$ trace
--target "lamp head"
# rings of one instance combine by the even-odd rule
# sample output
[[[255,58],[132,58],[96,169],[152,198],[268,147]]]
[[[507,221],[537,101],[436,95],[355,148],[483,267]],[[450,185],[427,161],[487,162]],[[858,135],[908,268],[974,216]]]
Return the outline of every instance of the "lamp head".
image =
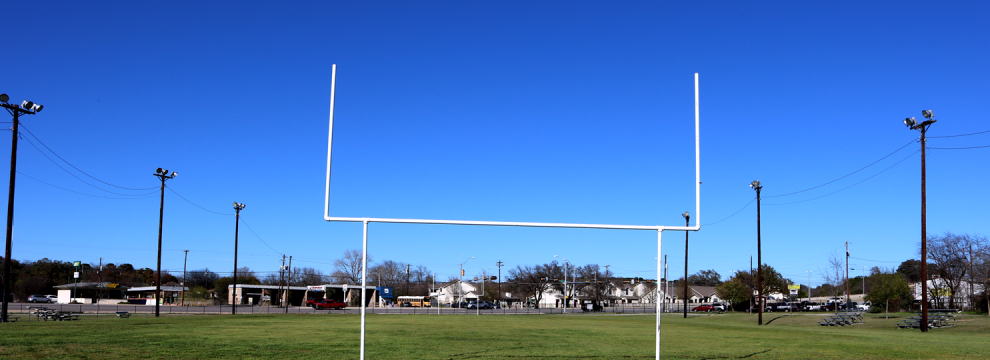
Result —
[[[754,180],[750,185],[751,188],[756,189],[761,188],[761,184],[759,180]]]
[[[155,174],[161,174],[163,173],[163,169],[159,167],[158,169],[157,167]]]
[[[40,104],[34,104],[31,109],[33,111],[36,113],[41,111],[42,110],[44,106]]]
[[[175,172],[173,171],[171,175],[173,177],[177,176],[177,172]]]
[[[682,215],[682,217],[686,219],[690,218],[690,215],[688,211],[685,211]]]
[[[907,118],[903,121],[906,126],[910,128],[916,124],[916,120],[914,117],[911,117]]]
[[[923,110],[922,113],[925,118],[929,119],[933,118],[933,114],[932,110]]]
[[[5,103],[9,101],[9,96],[6,94],[0,94],[0,102],[1,102]]]
[[[34,104],[33,102],[25,100],[23,100],[21,106],[23,109],[28,110],[32,108]]]

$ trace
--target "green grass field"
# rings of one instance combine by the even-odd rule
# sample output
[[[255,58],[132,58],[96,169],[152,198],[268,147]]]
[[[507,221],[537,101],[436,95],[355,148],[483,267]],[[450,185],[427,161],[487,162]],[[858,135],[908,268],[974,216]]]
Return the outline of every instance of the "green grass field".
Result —
[[[69,322],[20,322],[0,325],[0,359],[64,358],[119,359],[238,358],[354,359],[358,357],[359,317],[355,315],[309,315],[167,316],[159,318],[141,315],[122,320],[112,316],[83,316],[81,320]],[[755,316],[746,314],[692,315],[687,319],[670,315],[663,316],[661,356],[666,359],[939,359],[986,358],[990,355],[990,319],[986,316],[967,315],[956,327],[935,329],[924,335],[916,330],[898,330],[894,324],[908,315],[900,313],[888,320],[870,314],[863,325],[840,327],[821,327],[816,324],[823,314],[784,316],[765,314],[768,325],[756,326]],[[449,315],[368,315],[367,354],[368,359],[494,359],[498,358],[587,359],[653,358],[653,315],[578,315],[501,315],[493,316]]]

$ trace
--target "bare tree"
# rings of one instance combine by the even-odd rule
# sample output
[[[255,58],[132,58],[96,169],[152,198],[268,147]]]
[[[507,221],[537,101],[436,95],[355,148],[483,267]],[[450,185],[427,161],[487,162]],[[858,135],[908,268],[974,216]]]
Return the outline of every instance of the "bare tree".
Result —
[[[334,260],[334,270],[331,275],[337,282],[352,284],[359,284],[361,279],[362,259],[362,254],[359,250],[349,249],[344,252],[342,258]],[[372,261],[372,257],[369,253],[368,258],[369,265]]]
[[[295,267],[291,269],[289,284],[297,286],[301,286],[325,284],[330,282],[328,278],[321,270],[310,267],[305,267],[297,268]]]
[[[400,284],[404,284],[406,279],[406,265],[405,263],[388,260],[387,260],[370,267],[368,275],[372,282],[379,282],[381,286],[396,287]]]
[[[533,297],[535,301],[534,306],[538,308],[541,301],[543,293],[551,288],[549,281],[549,273],[546,272],[548,265],[524,266],[520,265],[515,268],[509,270],[508,274],[510,286],[516,289],[515,291],[526,297]]]
[[[928,237],[928,257],[935,265],[930,274],[936,275],[937,279],[933,276],[932,285],[930,289],[930,293],[937,308],[942,308],[946,305],[950,308],[956,308],[956,302],[960,287],[970,268],[967,260],[971,246],[977,246],[978,242],[977,238],[967,235],[958,235],[950,233],[946,233],[940,236],[934,235]]]
[[[842,259],[834,253],[829,256],[827,266],[823,269],[819,269],[819,273],[821,273],[824,280],[825,285],[820,288],[824,292],[830,293],[832,297],[838,297],[844,288],[843,285],[845,279],[843,275],[844,263]]]

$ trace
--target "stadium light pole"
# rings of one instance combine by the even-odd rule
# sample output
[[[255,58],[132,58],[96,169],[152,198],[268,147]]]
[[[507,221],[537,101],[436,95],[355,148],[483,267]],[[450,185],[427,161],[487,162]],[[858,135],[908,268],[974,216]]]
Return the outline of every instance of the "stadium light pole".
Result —
[[[233,207],[235,210],[235,236],[234,267],[233,276],[232,283],[233,281],[232,296],[232,314],[236,314],[236,306],[239,302],[237,299],[237,268],[238,246],[239,218],[239,212],[244,209],[247,205],[241,203],[233,202]]]
[[[926,137],[925,139],[926,132],[931,125],[937,121],[933,116],[932,110],[923,110],[922,115],[927,119],[918,123],[915,117],[906,118],[903,122],[909,129],[920,131],[921,155],[921,260],[922,294],[922,320],[920,326],[921,332],[928,332],[928,297],[927,274],[927,254],[926,231]]]
[[[687,312],[688,288],[688,239],[689,231],[685,231],[685,259],[684,292],[684,297],[685,305],[683,309],[683,318],[687,319]],[[685,211],[682,215],[685,219],[687,228],[689,227],[690,215],[688,211]]]
[[[758,296],[757,300],[758,314],[758,325],[762,325],[763,306],[762,287],[762,270],[761,247],[761,232],[760,225],[761,221],[760,214],[760,208],[761,202],[760,195],[762,186],[759,180],[754,180],[749,186],[756,191],[757,197],[757,234],[758,242],[757,271],[757,284]]]
[[[156,278],[155,309],[155,317],[160,317],[161,286],[161,259],[162,239],[163,217],[164,196],[165,182],[167,180],[172,179],[177,176],[177,172],[169,172],[169,171],[159,167],[154,175],[159,178],[161,182],[160,213],[158,239],[157,269]]]
[[[7,217],[6,240],[6,245],[3,270],[3,290],[2,309],[0,309],[0,322],[8,322],[8,299],[10,296],[11,262],[12,228],[14,209],[15,176],[16,172],[16,160],[18,136],[19,116],[22,114],[32,115],[41,111],[44,106],[30,101],[24,100],[21,105],[13,104],[8,104],[9,96],[6,94],[0,94],[0,107],[4,108],[13,116],[11,164],[9,187]]]

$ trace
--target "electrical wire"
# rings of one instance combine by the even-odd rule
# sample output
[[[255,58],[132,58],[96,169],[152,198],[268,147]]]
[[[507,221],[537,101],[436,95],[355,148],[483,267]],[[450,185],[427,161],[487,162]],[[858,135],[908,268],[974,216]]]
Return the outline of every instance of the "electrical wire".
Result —
[[[733,217],[739,213],[753,203],[756,199],[755,197],[748,202],[748,203],[738,210],[732,214],[727,217],[717,221],[711,223],[703,224],[703,226],[709,226],[720,223]]]
[[[986,131],[984,131],[972,133],[964,134],[953,135],[933,136],[926,136],[929,138],[945,138],[958,137],[975,135],[987,133],[990,133],[990,130]]]
[[[903,262],[901,261],[884,261],[865,259],[859,258],[851,256],[849,257],[852,259],[853,259],[865,261],[883,263],[892,263],[899,264]]]
[[[284,253],[279,252],[273,248],[259,236],[258,235],[247,223],[247,222],[242,219],[241,222],[243,222],[248,228],[258,239],[260,241],[270,249],[277,254],[281,255]]]
[[[990,145],[985,145],[983,146],[960,147],[926,147],[929,149],[950,150],[970,149],[985,148],[990,148]]]
[[[55,185],[49,183],[36,178],[26,174],[20,171],[15,171],[19,174],[36,181],[46,185],[77,194],[87,196],[108,199],[123,199],[127,200],[134,199],[141,199],[153,197],[148,195],[154,194],[157,192],[145,193],[147,194],[127,195],[132,197],[110,197],[98,195],[94,195],[80,192],[72,190]]]
[[[118,188],[126,190],[133,190],[137,191],[154,189],[157,187],[143,188],[132,188],[124,187],[112,184],[94,177],[83,171],[66,160],[60,156],[50,148],[42,141],[30,131],[27,127],[20,123],[20,127],[28,133],[32,137],[36,140],[50,152],[64,162],[76,170],[85,175],[95,180],[107,185]]]
[[[764,198],[770,198],[781,197],[800,193],[819,188],[830,184],[843,179],[859,172],[874,165],[883,160],[889,157],[910,145],[910,144],[918,141],[918,139],[912,139],[911,141],[896,150],[877,160],[859,169],[840,177],[825,183],[813,187],[798,191],[777,195],[761,196]]]
[[[823,195],[809,199],[794,202],[773,204],[771,203],[763,205],[788,205],[806,202],[819,199],[825,197],[835,194],[853,187],[871,179],[881,174],[903,162],[910,158],[915,154],[921,152],[918,150],[901,160],[873,175],[853,184],[839,190]]]
[[[231,216],[236,214],[225,213],[222,213],[210,210],[196,204],[179,194],[175,191],[169,186],[166,185],[166,188],[182,199],[196,207],[208,212],[220,215]]]
[[[84,183],[94,188],[111,194],[123,196],[143,196],[140,194],[127,194],[119,193],[111,191],[101,188],[82,179],[66,169],[60,165],[52,159],[33,143],[30,139],[26,138],[21,138],[24,140],[37,150],[45,157],[55,165],[65,172],[71,176]],[[142,189],[145,190],[156,189],[154,188]]]

